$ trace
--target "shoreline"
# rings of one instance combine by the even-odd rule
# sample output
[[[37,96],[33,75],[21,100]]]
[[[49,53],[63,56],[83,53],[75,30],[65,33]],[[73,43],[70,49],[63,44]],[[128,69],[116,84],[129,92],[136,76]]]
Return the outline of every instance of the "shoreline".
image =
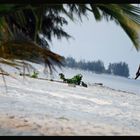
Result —
[[[101,87],[115,91],[122,92],[129,94],[138,95],[136,93],[123,90],[112,88],[108,86],[107,86],[102,83],[100,83],[104,85],[101,85],[97,83],[88,83],[88,86],[97,86]],[[25,76],[27,79],[27,77],[32,79],[41,80],[45,80],[43,81],[47,80],[48,81],[60,83],[68,85],[68,83],[65,83],[62,81],[54,79],[47,79],[39,77],[40,78],[33,78],[25,75],[23,78],[24,80]],[[11,78],[15,78],[16,76],[20,76],[18,75],[12,75],[13,77]],[[10,76],[11,75],[3,74],[6,76]],[[75,85],[81,87],[83,86]]]
[[[116,89],[106,86],[103,85],[103,88],[109,89],[113,91],[123,92],[124,93],[128,94],[139,95],[133,92],[126,91],[118,89]]]

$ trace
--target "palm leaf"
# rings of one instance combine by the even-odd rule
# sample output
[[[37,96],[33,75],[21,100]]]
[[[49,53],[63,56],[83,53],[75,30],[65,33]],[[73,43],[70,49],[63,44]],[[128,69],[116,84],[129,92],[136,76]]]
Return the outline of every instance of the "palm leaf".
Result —
[[[54,63],[58,65],[59,67],[62,63],[63,57],[59,55],[52,52],[46,48],[43,48],[34,42],[29,39],[30,38],[23,36],[25,35],[20,32],[16,32],[13,37],[14,38],[8,39],[8,40],[1,43],[0,52],[0,57],[5,59],[12,60],[18,59],[19,60],[25,60],[37,63],[43,62],[41,63],[45,62],[45,65],[48,66],[52,71],[53,65]]]
[[[103,4],[96,4],[96,7],[98,7],[102,13],[102,16],[106,18],[106,20],[113,20],[121,26],[124,31],[125,31],[132,41],[136,49],[139,50],[140,48],[140,9],[138,7],[128,4],[125,5],[121,4],[107,4],[109,5]]]

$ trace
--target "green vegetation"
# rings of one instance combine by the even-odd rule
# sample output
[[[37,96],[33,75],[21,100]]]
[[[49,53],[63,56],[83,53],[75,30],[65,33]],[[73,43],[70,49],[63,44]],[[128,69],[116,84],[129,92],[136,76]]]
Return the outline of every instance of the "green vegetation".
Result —
[[[87,87],[87,83],[86,85],[83,81],[81,81],[83,76],[80,74],[78,74],[71,78],[70,79],[66,78],[65,77],[63,73],[60,73],[59,75],[61,80],[62,78],[63,82],[71,84],[80,85],[80,84],[85,87]]]
[[[20,73],[20,76],[27,76],[33,78],[38,78],[38,75],[39,73],[35,71],[31,74]]]
[[[107,72],[112,74],[121,76],[125,77],[129,77],[129,71],[128,64],[125,63],[125,62],[122,62],[118,63],[111,63],[109,64]]]
[[[105,69],[104,64],[101,60],[95,61],[86,61],[88,62],[84,61],[86,60],[80,61],[77,62],[74,58],[70,57],[67,57],[65,60],[64,65],[71,68],[77,68],[85,70],[88,70],[99,74],[102,73],[112,74],[121,76],[125,77],[129,77],[129,69],[128,64],[124,63],[126,62],[112,63],[112,64],[110,63],[107,69]]]
[[[34,71],[32,75],[30,76],[33,78],[38,78],[38,74],[40,73]]]

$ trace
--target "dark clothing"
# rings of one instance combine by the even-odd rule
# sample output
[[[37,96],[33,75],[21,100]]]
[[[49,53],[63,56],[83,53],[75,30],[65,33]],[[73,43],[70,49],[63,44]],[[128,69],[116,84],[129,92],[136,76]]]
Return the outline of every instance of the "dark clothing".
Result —
[[[136,80],[140,75],[140,73],[138,73],[135,78]]]
[[[136,75],[135,79],[137,79],[140,75],[140,64],[139,67],[136,73]]]

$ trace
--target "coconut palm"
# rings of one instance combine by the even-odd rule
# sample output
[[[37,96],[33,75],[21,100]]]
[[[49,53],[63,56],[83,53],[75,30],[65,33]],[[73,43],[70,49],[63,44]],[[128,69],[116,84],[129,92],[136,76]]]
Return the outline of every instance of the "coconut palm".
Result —
[[[1,4],[0,7],[0,52],[1,62],[6,63],[12,65],[16,65],[15,62],[10,62],[6,60],[12,60],[16,59],[32,61],[37,62],[42,60],[50,69],[54,68],[53,61],[57,64],[62,64],[63,57],[50,51],[49,43],[54,35],[59,39],[63,37],[70,38],[71,36],[63,30],[63,25],[68,24],[67,20],[61,15],[64,14],[74,22],[76,18],[82,20],[82,16],[88,16],[88,12],[92,12],[96,20],[101,21],[104,17],[107,21],[112,20],[116,23],[122,27],[122,28],[127,34],[132,41],[136,49],[139,50],[140,46],[140,33],[139,35],[140,27],[140,7],[130,4],[31,4],[33,5],[27,4]]]
[[[49,41],[51,41],[52,35],[56,36],[60,40],[62,36],[63,37],[69,38],[71,36],[65,32],[62,28],[61,26],[62,26],[68,22],[62,17],[57,14],[56,14],[51,10],[47,10],[50,12],[46,12],[48,11],[43,9],[42,10],[43,6],[36,7],[35,4],[33,7],[27,6],[26,8],[22,9],[22,5],[19,6],[15,6],[19,8],[17,8],[16,12],[11,12],[11,13],[1,17],[1,24],[0,41],[1,45],[0,50],[1,63],[5,63],[13,66],[17,65],[20,66],[19,61],[15,63],[15,61],[10,62],[6,60],[12,60],[18,59],[22,60],[26,60],[34,62],[45,62],[45,66],[49,66],[50,70],[54,69],[54,64],[56,64],[60,66],[63,59],[63,57],[57,54],[50,51],[48,46],[49,46],[48,40]],[[41,34],[45,35],[41,37],[40,38]],[[13,6],[10,10],[12,11]]]

